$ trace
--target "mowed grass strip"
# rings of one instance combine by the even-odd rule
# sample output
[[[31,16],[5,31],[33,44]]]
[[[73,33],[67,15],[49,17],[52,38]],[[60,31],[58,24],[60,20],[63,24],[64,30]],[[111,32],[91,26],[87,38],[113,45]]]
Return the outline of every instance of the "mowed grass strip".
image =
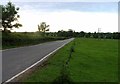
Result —
[[[62,66],[65,62],[69,56],[71,45],[72,47],[74,43],[72,42],[75,42],[74,48],[75,52],[72,53],[72,57],[70,60],[69,66],[68,67],[69,75],[72,81],[75,82],[117,82],[118,80],[118,41],[116,40],[106,40],[94,39],[76,38],[76,39],[65,46],[58,51],[45,63],[47,64],[43,66],[45,67],[40,68],[42,67],[39,68],[27,77],[22,80],[24,82],[46,82],[50,83],[54,81],[55,79],[59,77],[61,72]]]

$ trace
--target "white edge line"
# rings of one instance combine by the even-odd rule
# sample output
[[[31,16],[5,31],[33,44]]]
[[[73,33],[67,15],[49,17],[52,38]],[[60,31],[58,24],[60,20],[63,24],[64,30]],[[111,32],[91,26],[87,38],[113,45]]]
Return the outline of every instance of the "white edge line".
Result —
[[[47,55],[32,65],[21,72],[11,78],[4,82],[5,83],[10,82],[11,81],[25,72],[33,67],[39,63],[52,54],[64,46],[68,43],[73,40],[73,39],[65,43],[64,44],[53,51],[51,52]]]

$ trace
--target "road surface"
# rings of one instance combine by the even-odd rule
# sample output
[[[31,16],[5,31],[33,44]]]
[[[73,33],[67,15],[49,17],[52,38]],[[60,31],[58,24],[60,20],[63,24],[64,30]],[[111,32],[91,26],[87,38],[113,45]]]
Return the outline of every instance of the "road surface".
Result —
[[[71,39],[56,41],[44,43],[32,46],[31,46],[16,48],[5,50],[2,51],[2,81],[4,82],[11,78],[17,74],[21,72],[26,69],[26,68],[31,66],[31,65],[35,63],[41,59],[45,56],[47,55],[58,48],[64,45],[65,44],[66,44],[74,39],[75,38],[71,38]]]

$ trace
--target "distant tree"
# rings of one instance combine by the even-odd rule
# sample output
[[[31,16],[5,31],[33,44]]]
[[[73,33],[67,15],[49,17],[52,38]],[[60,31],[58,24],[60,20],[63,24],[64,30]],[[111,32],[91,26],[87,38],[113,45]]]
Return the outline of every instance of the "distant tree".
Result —
[[[50,30],[49,29],[49,27],[48,29],[49,25],[46,25],[46,22],[42,22],[42,24],[41,22],[39,26],[38,24],[38,28],[39,32],[41,32],[43,36],[45,36],[45,32]]]
[[[23,25],[18,22],[18,18],[20,18],[20,14],[19,16],[18,13],[19,8],[17,7],[16,9],[15,5],[10,2],[8,2],[7,5],[3,6],[4,5],[1,6],[2,10],[2,27],[4,28],[4,32],[8,30],[9,28],[11,30],[13,27],[18,28],[22,26]]]
[[[68,29],[67,36],[68,37],[73,37],[74,33],[74,31],[72,29]]]
[[[74,37],[79,37],[79,32],[75,32],[74,30]]]
[[[108,39],[112,39],[112,33],[109,32],[105,34],[105,38]]]
[[[93,38],[98,38],[98,33],[94,32],[93,34]]]
[[[118,32],[114,32],[113,35],[113,39],[120,39],[120,33]]]
[[[99,37],[102,39],[105,38],[104,33],[99,33]]]
[[[85,32],[83,31],[80,32],[80,37],[84,37],[85,36]]]
[[[85,36],[86,38],[90,38],[91,37],[91,33],[89,32],[90,33],[86,33]]]
[[[57,32],[57,36],[62,37],[66,37],[67,35],[66,36],[66,31],[62,30],[60,30]]]

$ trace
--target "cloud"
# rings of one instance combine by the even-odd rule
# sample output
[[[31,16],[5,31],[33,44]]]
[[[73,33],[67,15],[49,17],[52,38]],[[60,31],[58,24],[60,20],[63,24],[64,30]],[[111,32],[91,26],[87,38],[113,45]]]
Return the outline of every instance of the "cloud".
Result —
[[[80,1],[84,3],[75,2],[77,1],[77,0],[69,4],[67,0],[66,1],[65,3],[61,2],[54,1],[52,2],[46,3],[46,1],[42,2],[44,1],[34,0],[27,1],[19,0],[12,0],[12,2],[14,2],[17,7],[20,7],[20,9],[19,13],[21,17],[19,20],[23,25],[23,27],[18,29],[15,29],[15,31],[37,31],[37,25],[41,22],[48,22],[46,23],[50,25],[50,31],[54,31],[63,30],[61,29],[65,30],[72,29],[79,32],[80,31],[92,32],[97,31],[98,28],[101,28],[101,31],[104,32],[113,32],[118,31],[118,15],[117,11],[118,7],[117,3],[112,3],[110,1],[114,1],[113,2],[116,0],[106,0],[107,3],[95,3],[98,1],[92,2],[90,2],[94,0],[92,0],[86,3],[86,2],[82,0]],[[102,0],[97,0],[100,1],[104,1]]]
[[[13,2],[118,2],[120,0],[64,0],[60,1],[62,0],[56,0],[58,1],[54,0],[10,0]],[[8,0],[2,0],[2,2],[8,2]]]
[[[101,32],[117,32],[118,30],[118,14],[116,13],[108,13],[100,12],[102,13],[92,12],[82,12],[66,10],[67,11],[51,12],[43,12],[37,11],[25,10],[20,12],[21,18],[19,21],[23,24],[23,27],[15,31],[37,31],[37,25],[41,22],[45,22],[50,25],[50,31],[54,32],[55,31],[61,30],[61,29],[65,30],[72,29],[76,31],[80,32],[80,31],[93,32],[97,31],[98,28],[101,28]]]
[[[50,11],[50,12],[61,11],[67,10],[74,11],[89,12],[117,12],[118,10],[118,3],[114,2],[47,2],[49,3],[45,2],[20,2],[22,3],[17,2],[15,3],[19,8],[20,6],[21,10],[26,10],[30,9],[31,10],[44,11],[42,12],[47,11],[47,12]]]

